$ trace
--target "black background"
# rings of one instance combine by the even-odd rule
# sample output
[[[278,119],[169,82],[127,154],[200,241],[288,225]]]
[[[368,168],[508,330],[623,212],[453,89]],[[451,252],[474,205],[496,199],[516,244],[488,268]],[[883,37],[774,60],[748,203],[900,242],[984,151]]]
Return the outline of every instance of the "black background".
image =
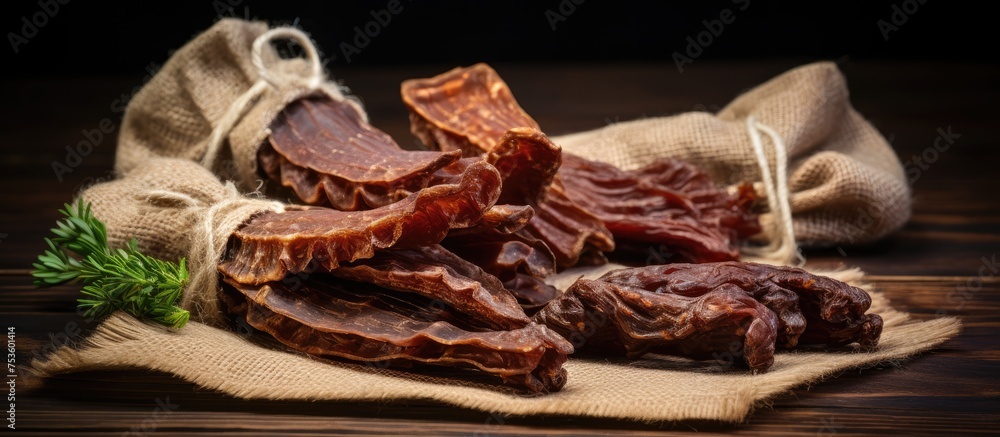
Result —
[[[982,3],[907,0],[918,9],[885,39],[877,24],[880,19],[892,24],[894,5],[902,8],[907,1],[775,2],[756,0],[700,2],[586,1],[578,5],[569,0],[489,2],[401,0],[402,10],[347,62],[340,43],[354,44],[355,30],[373,20],[371,12],[385,9],[388,1],[332,2],[225,0],[190,2],[86,2],[75,0],[60,7],[15,54],[10,42],[10,33],[23,35],[23,18],[30,20],[43,9],[36,0],[8,2],[1,25],[6,35],[2,76],[9,78],[64,76],[141,76],[150,63],[162,64],[171,52],[224,16],[249,17],[280,24],[294,24],[309,32],[326,57],[330,71],[355,65],[386,65],[432,63],[469,64],[475,62],[582,62],[655,61],[672,62],[673,52],[684,53],[688,38],[705,30],[703,20],[716,20],[723,9],[732,9],[735,17],[696,59],[708,60],[792,58],[805,61],[828,59],[929,60],[996,63],[996,18]],[[552,29],[546,10],[566,17]]]

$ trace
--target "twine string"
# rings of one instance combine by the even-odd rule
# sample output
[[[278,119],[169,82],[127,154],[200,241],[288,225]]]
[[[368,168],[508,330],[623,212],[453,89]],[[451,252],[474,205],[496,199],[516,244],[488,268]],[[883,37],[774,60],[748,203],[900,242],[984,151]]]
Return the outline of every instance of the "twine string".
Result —
[[[145,201],[152,204],[161,204],[171,202],[178,204],[180,209],[190,214],[195,223],[190,236],[192,261],[189,265],[189,282],[181,299],[181,306],[204,318],[211,318],[217,315],[216,293],[218,285],[217,268],[227,244],[227,238],[217,238],[217,230],[234,230],[255,214],[265,211],[284,212],[285,206],[281,203],[241,195],[232,182],[226,182],[223,197],[213,202],[203,201],[185,193],[169,190],[152,190],[142,193]]]
[[[345,97],[340,87],[333,84],[326,84],[322,66],[317,49],[306,34],[297,28],[286,26],[272,29],[262,34],[253,41],[251,53],[251,61],[257,71],[258,80],[232,103],[213,129],[201,164],[210,170],[214,167],[228,135],[267,90],[272,89],[280,91],[298,91],[301,95],[319,91],[338,101],[343,101]],[[265,66],[263,52],[270,47],[270,43],[283,39],[295,41],[304,50],[309,69],[305,75]],[[356,102],[348,100],[363,114]]]
[[[751,114],[746,121],[747,129],[761,173],[761,177],[767,197],[768,206],[773,218],[764,232],[769,241],[768,245],[761,247],[746,247],[742,250],[751,257],[747,260],[801,266],[805,261],[796,243],[789,199],[790,195],[787,179],[787,149],[781,136],[772,128],[758,121]],[[773,173],[765,151],[761,133],[766,135],[774,152],[775,166]]]

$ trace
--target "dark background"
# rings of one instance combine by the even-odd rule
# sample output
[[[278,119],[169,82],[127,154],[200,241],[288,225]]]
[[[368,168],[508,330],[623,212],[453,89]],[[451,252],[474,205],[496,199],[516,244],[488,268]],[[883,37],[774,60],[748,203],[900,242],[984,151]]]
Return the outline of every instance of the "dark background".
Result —
[[[401,0],[402,8],[357,55],[351,56],[350,65],[498,62],[565,62],[672,61],[673,52],[684,52],[690,38],[705,30],[703,20],[717,20],[722,9],[732,9],[735,18],[696,60],[796,58],[801,60],[832,59],[926,60],[996,63],[995,17],[985,10],[985,3],[950,2],[938,0],[813,2],[809,1],[766,2],[762,0],[707,1],[699,2],[608,1],[589,0],[577,5],[571,0],[487,2],[453,1],[414,2]],[[320,2],[233,0],[93,3],[76,0],[63,5],[15,54],[8,33],[24,34],[22,16],[30,20],[43,8],[35,1],[6,2],[1,27],[8,37],[4,48],[2,77],[144,75],[144,68],[152,62],[163,64],[169,53],[225,15],[269,20],[273,24],[295,24],[309,32],[326,56],[331,71],[349,66],[340,43],[354,44],[355,26],[363,27],[372,19],[371,12],[385,9],[388,1]],[[876,22],[893,23],[894,6],[918,9],[885,39]],[[566,17],[552,28],[546,10]]]

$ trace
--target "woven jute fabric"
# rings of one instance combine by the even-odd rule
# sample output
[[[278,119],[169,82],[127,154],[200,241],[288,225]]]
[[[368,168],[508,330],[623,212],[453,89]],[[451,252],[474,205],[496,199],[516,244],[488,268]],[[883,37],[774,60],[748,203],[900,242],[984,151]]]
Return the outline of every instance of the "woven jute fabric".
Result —
[[[132,169],[116,180],[92,186],[80,194],[80,199],[90,203],[93,215],[106,225],[109,246],[113,248],[123,247],[134,238],[140,251],[148,255],[175,262],[185,258],[191,279],[182,296],[180,305],[191,312],[191,319],[218,326],[226,324],[219,308],[217,293],[217,265],[230,235],[241,225],[259,213],[271,210],[280,210],[284,207],[276,202],[240,195],[232,185],[223,184],[215,175],[194,162],[175,158],[149,158],[144,165]]]
[[[751,116],[775,130],[784,141],[788,155],[788,185],[795,238],[802,245],[823,246],[872,242],[901,227],[911,217],[911,195],[900,161],[882,135],[851,106],[845,79],[834,63],[820,62],[793,69],[742,94],[716,114],[697,112],[616,123],[594,130],[551,138],[566,151],[628,169],[638,168],[664,157],[679,158],[699,166],[720,183],[732,184],[761,181],[761,169],[752,147],[746,119]],[[767,148],[770,168],[775,168],[773,149]],[[772,218],[766,213],[762,218],[765,223]]]

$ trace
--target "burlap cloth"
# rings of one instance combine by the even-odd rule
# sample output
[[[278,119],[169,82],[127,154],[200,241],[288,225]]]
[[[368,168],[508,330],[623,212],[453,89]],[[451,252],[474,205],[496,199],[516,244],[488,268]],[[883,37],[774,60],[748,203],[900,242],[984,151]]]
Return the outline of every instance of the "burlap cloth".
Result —
[[[716,114],[697,112],[616,123],[595,130],[551,138],[566,151],[628,169],[639,168],[662,156],[679,158],[699,166],[720,183],[733,184],[745,181],[760,181],[762,172],[751,143],[746,121],[750,115],[775,131],[783,141],[787,152],[787,185],[795,238],[800,244],[818,246],[872,242],[901,227],[911,216],[911,194],[900,162],[885,138],[851,106],[845,79],[834,63],[822,62],[795,68],[741,95]],[[773,148],[766,148],[769,168],[777,168]],[[766,213],[762,218],[765,229],[773,217]]]
[[[269,30],[265,23],[231,19],[223,19],[176,51],[162,68],[129,102],[124,116],[116,154],[115,169],[119,175],[145,164],[152,157],[176,157],[204,163],[216,174],[233,181],[241,191],[255,191],[261,186],[257,171],[257,151],[269,133],[268,126],[287,104],[304,96],[321,93],[360,106],[357,100],[344,95],[339,85],[325,80],[318,57],[282,59],[271,43],[295,41],[308,53],[316,49],[305,35],[277,35],[259,44],[259,66],[254,63],[254,43]],[[218,152],[207,157],[214,134],[220,134]]]
[[[770,372],[755,375],[731,366],[734,356],[723,354],[715,361],[698,361],[649,355],[643,360],[571,358],[566,365],[570,378],[561,392],[531,398],[475,384],[442,381],[440,377],[314,359],[304,355],[261,345],[233,332],[196,321],[216,322],[218,308],[214,299],[217,282],[188,285],[181,305],[192,311],[192,321],[182,329],[172,330],[118,313],[101,323],[80,347],[64,347],[33,362],[34,372],[43,376],[90,370],[143,369],[164,372],[197,385],[244,399],[349,401],[396,401],[421,400],[510,415],[574,415],[649,421],[704,419],[735,422],[744,419],[754,406],[787,390],[851,369],[902,359],[931,348],[956,335],[961,326],[954,317],[918,322],[891,308],[881,294],[874,291],[872,311],[881,314],[886,325],[877,351],[779,352]],[[190,268],[211,271],[213,281],[215,269],[207,260],[222,253],[216,244],[203,244],[203,239],[224,240],[238,225],[262,210],[280,210],[279,204],[240,196],[199,165],[183,159],[155,159],[126,173],[122,179],[94,186],[82,193],[82,199],[92,202],[94,215],[107,224],[111,246],[121,246],[130,237],[136,237],[140,248],[149,255],[174,260],[183,256],[192,261]],[[592,269],[572,269],[551,279],[554,285],[563,287],[580,275],[597,276],[613,266]]]

